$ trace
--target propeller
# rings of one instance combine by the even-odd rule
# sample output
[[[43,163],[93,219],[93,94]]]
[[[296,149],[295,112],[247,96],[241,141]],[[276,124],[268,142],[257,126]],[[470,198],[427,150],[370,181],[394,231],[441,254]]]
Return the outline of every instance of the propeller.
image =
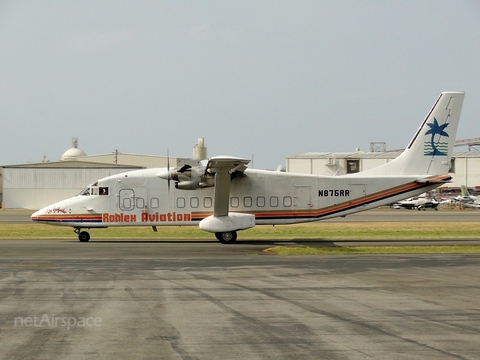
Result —
[[[156,176],[162,179],[167,180],[167,185],[168,191],[170,194],[171,188],[170,180],[175,180],[175,188],[182,190],[191,190],[199,188],[213,186],[213,177],[212,181],[208,181],[203,173],[205,170],[198,167],[193,167],[189,164],[185,164],[180,167],[170,168],[170,159],[168,154],[167,157],[167,167],[158,172]]]
[[[170,167],[170,163],[169,152],[167,148],[167,168],[168,176],[167,180],[168,184],[168,191],[170,194],[170,186],[171,188],[170,182],[171,178]]]

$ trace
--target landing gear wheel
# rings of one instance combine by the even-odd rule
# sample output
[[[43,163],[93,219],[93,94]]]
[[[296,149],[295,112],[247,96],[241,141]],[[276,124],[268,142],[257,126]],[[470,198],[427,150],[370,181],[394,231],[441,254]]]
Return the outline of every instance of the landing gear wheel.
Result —
[[[222,243],[224,244],[227,243],[233,243],[235,242],[237,238],[237,234],[236,231],[233,231],[229,232],[219,232],[215,233],[216,238]]]
[[[90,239],[90,234],[86,231],[82,231],[78,234],[78,238],[80,242],[88,242]]]

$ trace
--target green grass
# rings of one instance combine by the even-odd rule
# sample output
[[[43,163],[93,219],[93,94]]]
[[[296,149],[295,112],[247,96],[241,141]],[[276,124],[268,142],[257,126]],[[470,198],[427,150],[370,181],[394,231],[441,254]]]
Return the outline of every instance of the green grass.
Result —
[[[239,232],[238,239],[243,240],[253,239],[260,240],[267,239],[290,240],[310,239],[323,240],[365,240],[422,239],[427,240],[450,239],[480,239],[480,222],[474,222],[411,222],[405,223],[397,222],[393,223],[385,222],[351,222],[345,223],[319,222],[309,224],[281,226],[256,226],[255,228]],[[158,233],[153,232],[151,227],[113,227],[105,229],[89,229],[92,239],[104,239],[108,238],[133,239],[214,239],[214,235],[200,230],[197,226],[179,227],[169,226],[165,227],[158,227]],[[53,226],[31,223],[33,224],[0,224],[0,239],[54,239],[77,238],[71,227]]]
[[[432,254],[455,253],[480,253],[480,246],[461,245],[459,246],[364,246],[340,247],[330,246],[326,247],[294,246],[277,246],[264,250],[265,252],[280,255],[337,255],[360,254]]]

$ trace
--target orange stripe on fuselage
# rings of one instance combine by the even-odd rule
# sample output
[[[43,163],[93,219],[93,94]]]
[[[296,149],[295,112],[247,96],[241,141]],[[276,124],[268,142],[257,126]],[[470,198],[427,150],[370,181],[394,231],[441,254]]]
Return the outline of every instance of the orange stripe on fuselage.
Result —
[[[390,197],[419,188],[424,186],[426,184],[420,183],[412,182],[407,184],[402,185],[363,197],[338,204],[319,209],[311,210],[265,211],[255,212],[254,214],[257,219],[262,219],[287,218],[307,216],[310,218],[319,218],[330,214],[357,207],[385,198]],[[198,221],[212,214],[211,213],[199,212],[197,213],[192,213],[192,220],[196,220]],[[440,181],[449,176],[443,175],[428,178],[429,181],[434,182]],[[249,212],[244,210],[241,212]]]

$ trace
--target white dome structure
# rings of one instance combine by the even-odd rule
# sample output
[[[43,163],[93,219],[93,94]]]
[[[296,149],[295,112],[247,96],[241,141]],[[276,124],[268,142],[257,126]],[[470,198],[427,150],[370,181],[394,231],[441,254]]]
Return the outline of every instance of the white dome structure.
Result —
[[[64,152],[64,153],[60,159],[61,161],[70,160],[80,156],[86,156],[86,153],[82,151],[82,150],[78,148],[78,138],[74,137],[73,139],[72,137],[72,148]]]

